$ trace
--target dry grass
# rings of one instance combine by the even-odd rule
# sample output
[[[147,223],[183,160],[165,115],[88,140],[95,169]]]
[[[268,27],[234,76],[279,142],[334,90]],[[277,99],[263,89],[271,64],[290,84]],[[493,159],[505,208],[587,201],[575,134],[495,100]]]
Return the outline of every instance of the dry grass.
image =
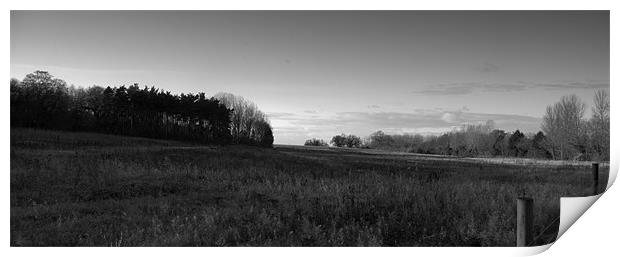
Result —
[[[281,147],[270,149],[237,146],[219,147],[196,146],[175,142],[84,133],[72,133],[26,130],[11,130],[11,245],[52,246],[94,245],[101,246],[222,246],[226,245],[277,246],[513,246],[515,242],[515,218],[516,198],[525,195],[535,198],[535,230],[537,234],[559,214],[559,196],[587,196],[590,191],[589,167],[559,166],[547,167],[447,161],[406,156],[298,147]],[[535,243],[547,243],[557,231],[556,223],[549,232]]]

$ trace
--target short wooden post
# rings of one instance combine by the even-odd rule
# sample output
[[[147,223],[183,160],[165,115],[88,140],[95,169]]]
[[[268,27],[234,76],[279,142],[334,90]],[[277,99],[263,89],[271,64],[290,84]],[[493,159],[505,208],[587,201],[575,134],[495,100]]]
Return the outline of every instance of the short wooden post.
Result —
[[[593,183],[593,195],[597,195],[598,194],[599,180],[599,163],[592,163],[592,167]]]
[[[533,238],[533,199],[525,197],[519,197],[517,203],[517,247],[523,247],[528,246],[531,242]]]

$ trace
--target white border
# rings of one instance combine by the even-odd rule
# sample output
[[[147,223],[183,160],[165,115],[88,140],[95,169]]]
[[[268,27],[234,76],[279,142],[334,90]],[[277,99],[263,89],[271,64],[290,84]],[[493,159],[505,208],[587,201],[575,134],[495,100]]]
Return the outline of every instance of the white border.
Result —
[[[576,1],[572,0],[558,1],[535,1],[531,0],[513,1],[445,1],[424,2],[402,1],[331,1],[317,0],[300,3],[296,1],[249,1],[206,2],[175,0],[177,1],[143,1],[113,0],[93,2],[71,0],[65,1],[42,1],[13,1],[9,3],[4,2],[2,34],[6,39],[2,41],[4,60],[3,67],[4,77],[7,81],[10,77],[9,10],[30,9],[57,10],[104,9],[157,9],[164,10],[209,9],[239,9],[243,10],[256,9],[291,9],[390,10],[394,9],[447,10],[539,10],[543,9],[582,10],[611,10],[611,27],[618,29],[618,19],[614,17],[617,9],[613,1]],[[538,252],[534,249],[502,248],[8,248],[10,241],[10,209],[9,205],[10,183],[9,110],[8,89],[2,90],[4,107],[0,112],[5,125],[1,128],[3,145],[0,155],[4,166],[2,203],[1,232],[2,256],[32,255],[57,256],[82,256],[86,254],[91,256],[132,255],[164,256],[193,254],[231,255],[256,256],[254,255],[285,256],[291,255],[315,257],[319,254],[341,255],[348,254],[359,256],[411,254],[426,256],[495,256],[518,255]],[[543,255],[560,256],[583,256],[587,254],[607,253],[611,255],[617,252],[615,245],[620,226],[618,221],[620,192],[611,188],[588,212]],[[619,92],[611,85],[612,112],[611,132],[619,128],[617,114],[620,110],[614,103],[620,99]],[[611,170],[618,172],[618,156],[620,144],[620,138],[611,134],[612,155]],[[611,71],[617,70],[618,52],[611,48]],[[612,30],[610,46],[618,45],[618,35]],[[615,77],[612,71],[610,81],[614,85]]]

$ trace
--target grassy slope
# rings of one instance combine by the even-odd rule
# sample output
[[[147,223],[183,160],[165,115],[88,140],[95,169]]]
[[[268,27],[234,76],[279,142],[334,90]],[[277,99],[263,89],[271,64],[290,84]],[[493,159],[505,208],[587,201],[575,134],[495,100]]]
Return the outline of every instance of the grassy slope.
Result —
[[[83,133],[69,133],[19,129],[11,131],[11,245],[111,245],[118,246],[153,245],[273,245],[278,246],[301,245],[396,245],[400,246],[471,245],[512,246],[515,242],[515,201],[518,196],[527,195],[535,199],[535,231],[539,232],[559,214],[559,196],[588,196],[590,175],[588,167],[562,166],[547,167],[447,161],[410,156],[369,154],[362,152],[293,147],[280,147],[269,149],[237,146],[217,147],[199,146],[176,142]],[[536,243],[543,243],[558,229],[555,223],[548,233]]]

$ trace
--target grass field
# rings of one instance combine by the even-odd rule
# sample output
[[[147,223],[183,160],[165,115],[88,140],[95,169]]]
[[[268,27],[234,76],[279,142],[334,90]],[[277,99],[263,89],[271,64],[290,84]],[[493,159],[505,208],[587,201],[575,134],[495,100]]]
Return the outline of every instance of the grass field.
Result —
[[[19,129],[11,129],[11,180],[11,246],[401,246],[515,246],[516,198],[522,196],[534,197],[535,235],[540,234],[559,214],[559,197],[564,196],[587,196],[591,191],[590,163],[552,164],[487,161],[483,159],[463,159],[357,150],[337,150],[325,148],[278,146],[268,149],[240,146],[203,146],[177,142],[84,133],[74,133]],[[543,244],[553,239],[558,228],[557,221],[534,243]],[[608,168],[604,167],[600,181],[607,181]]]

